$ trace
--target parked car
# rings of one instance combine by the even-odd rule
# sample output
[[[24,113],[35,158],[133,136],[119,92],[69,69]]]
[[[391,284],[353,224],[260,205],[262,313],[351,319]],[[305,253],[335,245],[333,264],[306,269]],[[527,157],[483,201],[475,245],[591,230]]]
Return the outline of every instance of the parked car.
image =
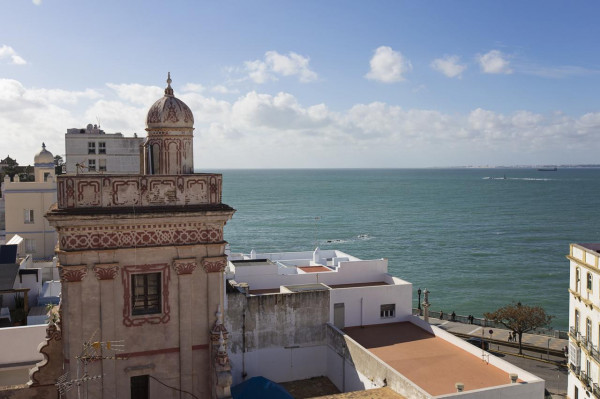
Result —
[[[468,339],[467,338],[467,342],[473,345],[483,349],[486,351],[490,350],[489,349],[489,343],[481,338],[473,337]]]

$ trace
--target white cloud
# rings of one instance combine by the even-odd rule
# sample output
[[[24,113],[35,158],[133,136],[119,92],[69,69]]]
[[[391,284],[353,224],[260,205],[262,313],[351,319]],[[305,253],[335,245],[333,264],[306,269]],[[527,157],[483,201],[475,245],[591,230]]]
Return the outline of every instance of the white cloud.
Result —
[[[431,67],[436,70],[442,73],[446,76],[452,78],[456,77],[461,78],[461,74],[466,70],[467,66],[463,64],[460,64],[460,57],[456,55],[445,55],[444,57],[436,59],[431,63]]]
[[[310,82],[316,80],[318,76],[315,72],[310,69],[309,65],[310,59],[293,52],[288,53],[288,55],[280,54],[276,51],[267,51],[263,60],[246,61],[244,65],[250,79],[257,83],[261,84],[271,80],[277,80],[277,76],[297,76],[300,82]]]
[[[492,50],[487,53],[482,55],[478,54],[476,58],[480,65],[482,72],[489,74],[510,74],[514,71],[510,67],[510,63],[507,56],[498,50]]]
[[[38,5],[38,6],[42,4],[42,0],[32,0],[33,4]]]
[[[385,46],[381,46],[376,49],[374,54],[370,61],[370,70],[365,76],[366,78],[387,83],[391,83],[405,80],[404,75],[412,70],[412,65],[409,60],[404,57],[400,52],[394,51],[391,47]]]
[[[223,101],[200,92],[184,91],[178,96],[192,109],[195,119],[195,151],[199,167],[225,168],[232,167],[408,167],[503,163],[501,159],[514,159],[514,163],[587,163],[595,163],[600,125],[600,112],[591,112],[575,118],[562,113],[540,114],[526,110],[504,113],[478,108],[464,114],[452,114],[426,109],[409,109],[380,102],[356,104],[345,110],[333,111],[325,104],[302,105],[293,94],[282,92],[275,95],[251,91],[232,101]],[[110,133],[119,131],[128,136],[136,132],[142,136],[148,107],[163,94],[157,87],[134,84],[110,85],[104,96],[91,89],[75,91],[27,88],[16,80],[0,79],[0,124],[3,128],[2,158],[9,154],[23,164],[30,164],[43,141],[54,154],[64,154],[64,134],[67,128],[84,126],[98,117],[104,130]],[[541,159],[547,154],[553,154],[557,159]]]
[[[115,91],[118,97],[136,104],[143,105],[152,105],[158,98],[162,97],[164,93],[164,89],[157,86],[146,86],[139,84],[121,84],[107,83],[108,87]]]
[[[5,59],[10,60],[9,62],[10,64],[19,65],[25,65],[28,63],[20,56],[19,56],[13,48],[7,45],[2,45],[0,48],[0,62]]]
[[[223,85],[216,85],[211,88],[211,92],[217,93],[220,94],[238,94],[240,90],[230,88]]]
[[[181,90],[184,91],[188,91],[201,93],[202,92],[206,89],[202,84],[192,83],[188,83],[183,85]]]

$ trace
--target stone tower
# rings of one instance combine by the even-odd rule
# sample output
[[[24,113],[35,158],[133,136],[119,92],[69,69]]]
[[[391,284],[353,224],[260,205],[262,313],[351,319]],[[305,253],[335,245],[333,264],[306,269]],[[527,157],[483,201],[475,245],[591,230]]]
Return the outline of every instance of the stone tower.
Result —
[[[80,390],[86,389],[89,398],[178,398],[183,390],[201,398],[228,397],[230,380],[222,313],[224,301],[224,270],[226,262],[223,228],[236,210],[221,203],[222,179],[221,174],[202,174],[193,172],[193,116],[188,106],[174,96],[169,75],[165,95],[149,109],[146,123],[148,135],[140,155],[141,174],[58,175],[58,204],[45,215],[58,233],[58,252],[62,284],[61,320],[65,368],[72,379],[82,374],[82,364],[78,359],[86,341],[99,342],[95,350],[107,358],[117,354],[120,359],[104,359],[87,365],[87,375],[103,377],[87,382]],[[124,343],[124,351],[115,353],[115,340]],[[73,389],[68,397],[78,397]]]

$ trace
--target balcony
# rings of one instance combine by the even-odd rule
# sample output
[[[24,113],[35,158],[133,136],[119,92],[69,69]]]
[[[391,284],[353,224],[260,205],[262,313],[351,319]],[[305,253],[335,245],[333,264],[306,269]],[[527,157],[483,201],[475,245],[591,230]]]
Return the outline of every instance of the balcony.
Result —
[[[579,378],[582,383],[587,387],[590,387],[592,382],[591,383],[591,378],[589,377],[585,371],[581,371],[579,375]]]
[[[569,334],[578,344],[581,340],[581,335],[579,331],[574,328],[576,327],[570,327],[569,330]]]

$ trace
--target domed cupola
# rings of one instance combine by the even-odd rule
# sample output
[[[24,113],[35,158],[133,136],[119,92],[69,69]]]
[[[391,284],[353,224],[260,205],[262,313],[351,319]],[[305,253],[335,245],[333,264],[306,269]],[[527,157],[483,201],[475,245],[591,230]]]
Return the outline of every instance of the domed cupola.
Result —
[[[34,166],[37,167],[54,167],[54,157],[52,153],[47,150],[46,149],[45,143],[42,143],[42,150],[35,155],[34,160]]]
[[[182,101],[176,98],[171,87],[171,80],[169,72],[165,91],[165,95],[154,103],[148,111],[146,123],[147,138],[143,144],[143,150],[141,154],[142,169],[144,174],[158,174],[167,175],[190,174],[194,173],[193,166],[193,129],[194,119],[190,108]]]
[[[53,154],[46,149],[45,143],[42,143],[42,150],[35,155],[34,160],[34,174],[36,182],[43,182],[47,181],[51,178],[53,179],[55,175],[55,171],[54,158]]]
[[[170,85],[172,81],[169,73],[167,81],[168,85],[165,89],[165,95],[154,103],[148,111],[146,122],[146,130],[166,130],[193,129],[194,120],[193,115],[189,107],[182,101],[174,96],[174,92]]]

